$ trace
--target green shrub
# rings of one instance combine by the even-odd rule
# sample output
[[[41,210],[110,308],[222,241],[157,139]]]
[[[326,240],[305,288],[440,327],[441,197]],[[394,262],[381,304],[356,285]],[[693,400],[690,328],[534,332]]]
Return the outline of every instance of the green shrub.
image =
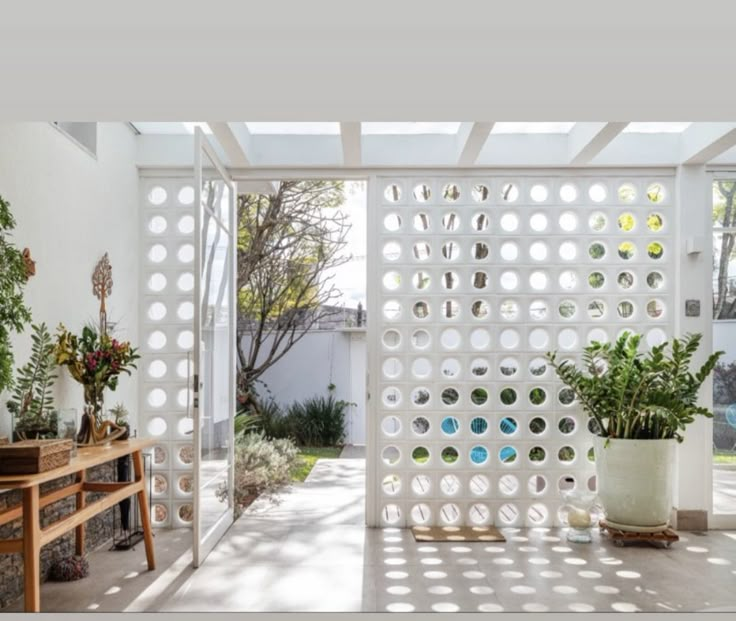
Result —
[[[300,403],[296,402],[288,408],[286,416],[289,421],[291,435],[300,446],[336,446],[343,442],[345,435],[345,412],[349,404],[345,401],[335,399],[334,395],[330,394],[326,396],[317,396],[309,398]]]
[[[234,472],[235,510],[236,516],[258,496],[270,497],[291,483],[292,474],[296,472],[300,464],[297,448],[290,439],[268,439],[263,432],[250,432],[237,437],[235,447],[235,465]],[[222,486],[217,491],[218,498],[224,502],[227,497],[227,486]]]
[[[268,438],[290,438],[300,446],[314,447],[319,446],[337,446],[342,444],[345,436],[345,412],[350,403],[336,399],[331,391],[327,396],[316,396],[291,404],[284,412],[273,399],[259,403],[259,409],[257,425]]]

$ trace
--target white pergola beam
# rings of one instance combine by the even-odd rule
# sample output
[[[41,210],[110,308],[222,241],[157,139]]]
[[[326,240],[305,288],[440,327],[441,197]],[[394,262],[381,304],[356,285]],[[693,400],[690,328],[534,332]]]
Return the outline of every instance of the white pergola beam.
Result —
[[[340,128],[343,158],[343,165],[347,167],[358,167],[362,165],[362,131],[360,122],[340,122]]]
[[[475,165],[480,154],[487,141],[490,134],[494,126],[494,122],[472,122],[470,123],[462,123],[457,133],[458,143],[458,165],[463,166],[471,166]]]
[[[713,123],[703,122],[692,124],[683,132],[681,142],[681,155],[680,159],[683,164],[704,164],[708,162],[736,145],[736,123]]]
[[[587,165],[609,145],[623,130],[629,122],[578,122],[572,128],[568,135],[568,142],[569,164],[575,166]]]
[[[248,155],[250,145],[251,137],[245,123],[223,122],[207,122],[214,136],[223,148],[228,160],[227,165],[234,167],[247,167],[251,165],[251,159]]]

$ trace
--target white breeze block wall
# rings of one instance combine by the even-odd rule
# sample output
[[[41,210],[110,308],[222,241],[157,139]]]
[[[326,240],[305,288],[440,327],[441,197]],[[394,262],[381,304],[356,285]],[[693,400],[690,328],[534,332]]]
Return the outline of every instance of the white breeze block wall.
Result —
[[[531,526],[559,525],[560,490],[574,486],[595,489],[592,437],[586,416],[542,357],[555,348],[564,356],[579,361],[582,348],[590,341],[612,341],[625,329],[643,333],[649,346],[672,336],[674,280],[678,254],[672,240],[676,225],[675,177],[659,174],[590,171],[558,175],[468,176],[374,179],[369,228],[369,343],[371,376],[368,521],[373,524],[405,526],[413,524]]]

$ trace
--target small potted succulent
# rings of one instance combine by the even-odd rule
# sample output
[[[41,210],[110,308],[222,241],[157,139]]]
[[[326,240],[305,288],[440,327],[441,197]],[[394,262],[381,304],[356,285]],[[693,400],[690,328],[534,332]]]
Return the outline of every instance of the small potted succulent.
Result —
[[[116,438],[119,440],[127,440],[130,436],[130,427],[128,419],[129,413],[126,407],[122,403],[118,403],[109,410],[109,414],[116,426],[126,429],[122,436]]]
[[[667,529],[672,503],[676,443],[683,441],[683,433],[697,416],[712,417],[712,412],[698,404],[699,389],[713,370],[722,352],[713,353],[694,374],[689,368],[702,338],[702,334],[689,334],[654,347],[646,354],[639,351],[641,335],[624,332],[615,343],[594,342],[585,348],[580,369],[571,360],[559,360],[556,353],[548,353],[547,358],[562,382],[573,390],[582,408],[592,420],[590,427],[595,434],[594,445],[598,493],[609,526],[623,531],[652,532]]]

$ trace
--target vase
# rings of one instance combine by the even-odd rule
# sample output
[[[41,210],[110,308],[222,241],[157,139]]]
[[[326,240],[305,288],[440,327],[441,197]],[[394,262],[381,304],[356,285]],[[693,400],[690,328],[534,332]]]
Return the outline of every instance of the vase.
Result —
[[[562,492],[565,504],[561,509],[561,516],[568,527],[567,541],[575,543],[588,543],[592,542],[591,528],[598,520],[600,516],[600,508],[597,503],[597,495],[593,492],[576,489]]]
[[[655,532],[665,530],[668,526],[672,508],[676,439],[649,439],[643,440],[613,439],[596,436],[594,442],[598,494],[603,506],[607,525],[623,531],[644,532]]]

